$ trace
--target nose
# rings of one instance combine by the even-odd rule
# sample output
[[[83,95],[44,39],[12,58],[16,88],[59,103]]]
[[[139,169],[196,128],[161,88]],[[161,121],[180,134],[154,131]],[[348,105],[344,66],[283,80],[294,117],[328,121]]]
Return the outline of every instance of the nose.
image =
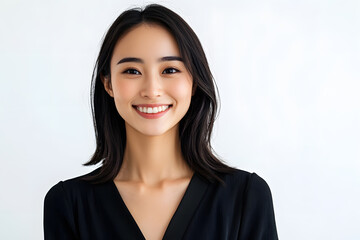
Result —
[[[147,74],[144,79],[144,82],[142,88],[141,93],[140,93],[142,97],[153,99],[152,98],[160,97],[163,93],[163,90],[160,76],[154,73],[155,74]]]

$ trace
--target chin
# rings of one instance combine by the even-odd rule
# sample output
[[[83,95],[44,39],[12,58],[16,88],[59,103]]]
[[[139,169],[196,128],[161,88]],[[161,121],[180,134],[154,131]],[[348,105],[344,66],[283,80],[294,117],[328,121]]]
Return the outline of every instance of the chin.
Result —
[[[167,124],[169,125],[162,123],[164,124],[158,124],[156,125],[152,124],[146,125],[142,124],[139,126],[131,126],[131,128],[145,136],[153,137],[158,136],[163,136],[167,134],[172,134],[173,131],[176,131],[176,126],[177,128],[178,124],[172,125]]]
[[[169,124],[163,123],[165,122],[155,124],[151,123],[145,124],[140,122],[132,124],[126,123],[125,124],[127,134],[132,134],[131,132],[135,133],[136,132],[149,137],[162,136],[167,134],[171,134],[174,131],[176,131],[176,126],[177,128],[178,124],[173,125],[168,123]]]
[[[140,129],[137,131],[146,136],[161,136],[165,134],[169,131],[169,129],[165,129],[161,128],[162,129]]]

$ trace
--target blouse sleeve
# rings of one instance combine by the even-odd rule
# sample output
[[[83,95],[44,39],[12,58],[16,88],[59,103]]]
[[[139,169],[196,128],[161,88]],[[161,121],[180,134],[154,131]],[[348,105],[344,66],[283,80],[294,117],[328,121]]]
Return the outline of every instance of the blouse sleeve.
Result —
[[[63,182],[61,181],[52,187],[47,193],[44,200],[44,220],[43,224],[44,228],[44,239],[47,240],[70,239],[68,240],[76,239],[74,218],[73,213],[70,202],[68,200],[63,186]]]
[[[267,183],[260,177],[257,174],[253,173],[250,177],[245,193],[243,209],[243,214],[241,222],[240,231],[238,239],[241,240],[249,239],[256,240],[277,240],[278,238],[276,226],[272,197],[270,189]]]

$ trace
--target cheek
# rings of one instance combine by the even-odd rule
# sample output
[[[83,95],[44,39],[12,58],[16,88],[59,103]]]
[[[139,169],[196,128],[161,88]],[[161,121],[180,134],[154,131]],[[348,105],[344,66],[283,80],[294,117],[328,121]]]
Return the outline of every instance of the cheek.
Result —
[[[117,101],[124,101],[128,100],[134,96],[134,92],[136,92],[136,87],[132,84],[126,81],[122,82],[121,83],[120,81],[113,84],[113,88],[114,96]]]
[[[172,95],[179,99],[179,100],[186,101],[190,101],[192,93],[192,81],[190,80],[185,80],[187,81],[181,80],[183,81],[179,81],[171,87]]]

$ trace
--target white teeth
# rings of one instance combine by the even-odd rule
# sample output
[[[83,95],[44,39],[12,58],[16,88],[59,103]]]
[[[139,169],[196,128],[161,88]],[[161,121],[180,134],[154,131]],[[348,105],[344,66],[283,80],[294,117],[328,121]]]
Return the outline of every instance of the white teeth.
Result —
[[[164,111],[169,108],[168,104],[167,106],[164,105],[162,106],[152,108],[150,107],[151,108],[143,107],[137,107],[137,108],[140,112],[147,113],[158,113]]]

